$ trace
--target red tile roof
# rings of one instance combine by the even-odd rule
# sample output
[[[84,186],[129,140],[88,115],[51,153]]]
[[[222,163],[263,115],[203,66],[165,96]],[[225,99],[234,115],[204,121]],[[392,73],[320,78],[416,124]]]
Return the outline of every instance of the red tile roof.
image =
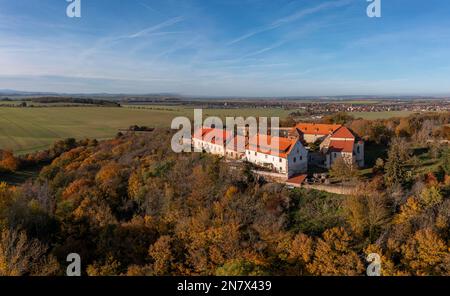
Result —
[[[354,142],[355,141],[336,140],[331,140],[329,145],[328,147],[330,152],[346,152],[351,153],[353,152]]]
[[[300,123],[295,126],[296,129],[300,130],[303,134],[322,135],[328,135],[334,132],[342,126],[343,125],[333,124],[325,124],[305,123]]]
[[[227,143],[227,147],[225,148],[230,149],[230,148],[234,151],[239,152],[245,152],[246,146],[245,137],[240,135],[236,135],[231,141],[233,146],[231,147],[229,148]],[[240,147],[239,148],[241,149],[238,149],[238,145],[240,144],[244,146]]]
[[[203,140],[204,136],[208,133],[214,129],[212,128],[203,128],[199,130],[198,130],[195,132],[194,133],[193,138]]]
[[[347,128],[343,126],[342,126],[331,135],[331,138],[337,138],[346,139],[350,138],[351,139],[355,139],[355,135]]]
[[[203,141],[219,145],[225,145],[230,139],[231,141],[232,133],[226,130],[214,128],[203,128],[201,132],[201,137],[199,137],[200,133],[198,133],[200,132],[194,133],[194,138],[203,140]]]
[[[293,177],[289,179],[288,179],[286,183],[292,184],[295,185],[300,185],[306,180],[307,176],[306,174],[301,174],[303,175],[298,175]]]
[[[258,134],[258,135],[252,137],[249,141],[248,149],[252,151],[257,151],[261,153],[268,154],[281,157],[286,158],[290,151],[294,146],[298,139],[290,139],[281,137],[277,137],[271,136]],[[279,147],[271,147],[277,145]]]

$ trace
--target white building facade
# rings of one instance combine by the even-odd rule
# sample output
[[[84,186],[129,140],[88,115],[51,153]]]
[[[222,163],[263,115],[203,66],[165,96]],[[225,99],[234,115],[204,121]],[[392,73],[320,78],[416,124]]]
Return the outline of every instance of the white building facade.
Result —
[[[209,128],[205,128],[195,133],[192,139],[192,144],[194,148],[200,151],[204,151],[211,154],[229,158],[237,159],[241,159],[244,155],[245,149],[245,139],[241,136],[234,136],[228,131],[220,129]],[[239,147],[240,144],[243,147]]]
[[[301,173],[306,173],[308,166],[308,152],[307,150],[298,139],[292,139],[267,136],[258,136],[254,139],[249,141],[249,144],[245,152],[245,158],[247,161],[266,168],[271,169],[279,173],[284,174],[288,177]],[[274,143],[277,143],[272,147],[270,146]]]

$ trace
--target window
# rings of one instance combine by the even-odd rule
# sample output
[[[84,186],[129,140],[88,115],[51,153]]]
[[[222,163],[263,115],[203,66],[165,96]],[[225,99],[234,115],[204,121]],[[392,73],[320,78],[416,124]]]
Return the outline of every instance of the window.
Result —
[[[296,157],[294,157],[293,160],[294,164],[296,161]]]
[[[255,152],[254,155],[257,156],[257,152]]]
[[[300,161],[302,161],[302,156],[300,156]]]
[[[360,151],[360,146],[357,146],[357,152],[359,155]]]
[[[282,160],[283,159],[279,158],[279,162],[282,162]]]

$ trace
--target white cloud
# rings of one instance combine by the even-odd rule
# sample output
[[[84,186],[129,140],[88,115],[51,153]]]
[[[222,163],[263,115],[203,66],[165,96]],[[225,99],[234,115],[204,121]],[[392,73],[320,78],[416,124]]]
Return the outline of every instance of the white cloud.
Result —
[[[331,8],[342,7],[340,6],[348,5],[352,0],[340,0],[338,1],[332,1],[323,3],[313,7],[300,10],[292,14],[277,20],[268,25],[258,28],[235,39],[229,42],[228,45],[232,45],[238,43],[256,35],[262,33],[275,29],[287,24],[298,20],[306,16]]]

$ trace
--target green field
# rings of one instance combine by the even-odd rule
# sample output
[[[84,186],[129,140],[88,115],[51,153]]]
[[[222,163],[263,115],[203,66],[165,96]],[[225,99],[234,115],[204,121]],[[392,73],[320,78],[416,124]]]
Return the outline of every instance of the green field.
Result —
[[[377,104],[381,102],[377,100],[340,100],[339,103],[346,104],[360,105]]]
[[[364,119],[372,120],[377,119],[386,119],[394,117],[406,117],[415,113],[416,112],[410,111],[386,111],[384,112],[352,112],[348,114],[350,114],[356,118],[360,117]]]
[[[71,137],[78,139],[89,138],[104,139],[114,137],[118,130],[134,125],[143,125],[151,127],[169,127],[173,118],[179,116],[193,117],[193,108],[180,106],[147,106],[143,108],[85,107],[12,108],[0,107],[0,149],[9,149],[19,154],[30,152],[47,148],[56,140]],[[203,111],[203,118],[210,116],[218,116],[223,118],[227,116],[277,116],[281,118],[285,117],[294,110],[286,110],[279,108],[244,108],[240,109],[207,109]],[[379,113],[355,114],[369,119],[378,118],[385,118],[395,116],[405,116],[410,114],[391,112],[381,112]]]
[[[178,108],[162,110],[164,108],[150,109],[123,108],[105,107],[74,107],[28,108],[14,108],[0,107],[0,149],[8,149],[20,154],[47,148],[58,139],[73,137],[78,139],[87,138],[105,139],[113,137],[119,130],[134,125],[143,125],[151,127],[170,127],[171,120],[178,116],[184,116],[193,117],[193,109],[185,108]],[[224,117],[229,116],[285,116],[290,112],[280,109],[213,109],[215,110],[204,110],[203,117],[212,116]]]
[[[285,118],[291,113],[297,110],[287,110],[280,108],[213,108],[209,109],[203,109],[203,117],[213,116],[217,116],[223,118],[231,116],[234,117],[244,117],[253,116],[258,117],[262,116],[269,117],[276,117]],[[123,105],[123,107],[136,110],[145,110],[170,112],[170,114],[176,114],[191,117],[192,119],[194,112],[195,107],[179,106],[155,105]]]

